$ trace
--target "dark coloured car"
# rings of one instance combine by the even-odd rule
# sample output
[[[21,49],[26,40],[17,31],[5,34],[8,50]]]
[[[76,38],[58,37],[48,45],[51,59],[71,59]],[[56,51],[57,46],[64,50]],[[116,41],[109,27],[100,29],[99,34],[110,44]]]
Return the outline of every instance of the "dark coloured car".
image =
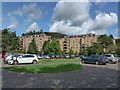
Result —
[[[106,56],[98,55],[92,55],[90,56],[89,56],[81,60],[83,64],[84,63],[95,63],[97,65],[101,64],[105,64],[109,62],[109,60]]]

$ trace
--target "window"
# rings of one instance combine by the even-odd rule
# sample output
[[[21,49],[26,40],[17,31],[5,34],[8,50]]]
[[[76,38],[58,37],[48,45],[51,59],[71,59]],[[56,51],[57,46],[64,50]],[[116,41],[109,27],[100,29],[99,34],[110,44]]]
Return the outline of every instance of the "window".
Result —
[[[34,57],[33,55],[25,55],[23,56],[21,57],[23,58]]]

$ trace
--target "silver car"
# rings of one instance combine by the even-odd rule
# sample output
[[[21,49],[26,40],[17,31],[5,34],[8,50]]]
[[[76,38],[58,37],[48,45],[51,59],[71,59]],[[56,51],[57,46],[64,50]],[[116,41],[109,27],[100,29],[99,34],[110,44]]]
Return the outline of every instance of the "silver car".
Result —
[[[106,56],[108,58],[110,63],[112,64],[113,63],[117,63],[118,61],[118,57],[117,59],[116,55],[112,54],[104,54],[104,56]]]

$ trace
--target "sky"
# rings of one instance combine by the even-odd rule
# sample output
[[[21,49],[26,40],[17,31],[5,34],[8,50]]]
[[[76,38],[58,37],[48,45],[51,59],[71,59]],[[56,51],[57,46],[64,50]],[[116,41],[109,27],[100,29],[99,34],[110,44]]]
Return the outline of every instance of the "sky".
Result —
[[[6,28],[10,28],[12,32],[13,31],[16,31],[17,35],[17,36],[21,36],[24,33],[32,31],[40,31],[41,28],[44,32],[58,32],[70,35],[77,35],[89,33],[94,33],[98,35],[103,34],[108,34],[106,35],[112,34],[116,39],[118,36],[118,3],[116,2],[88,2],[90,1],[84,2],[64,2],[64,0],[62,0],[58,2],[2,2],[2,29]]]

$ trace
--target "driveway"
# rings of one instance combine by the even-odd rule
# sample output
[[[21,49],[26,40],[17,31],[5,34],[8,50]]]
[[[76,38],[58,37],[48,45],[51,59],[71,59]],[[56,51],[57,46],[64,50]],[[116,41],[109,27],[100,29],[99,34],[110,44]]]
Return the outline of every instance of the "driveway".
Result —
[[[80,71],[75,71],[62,73],[46,74],[35,74],[21,73],[15,72],[4,70],[3,70],[2,74],[3,84],[3,88],[118,88],[118,64],[100,65],[83,64],[84,68],[84,70]]]

